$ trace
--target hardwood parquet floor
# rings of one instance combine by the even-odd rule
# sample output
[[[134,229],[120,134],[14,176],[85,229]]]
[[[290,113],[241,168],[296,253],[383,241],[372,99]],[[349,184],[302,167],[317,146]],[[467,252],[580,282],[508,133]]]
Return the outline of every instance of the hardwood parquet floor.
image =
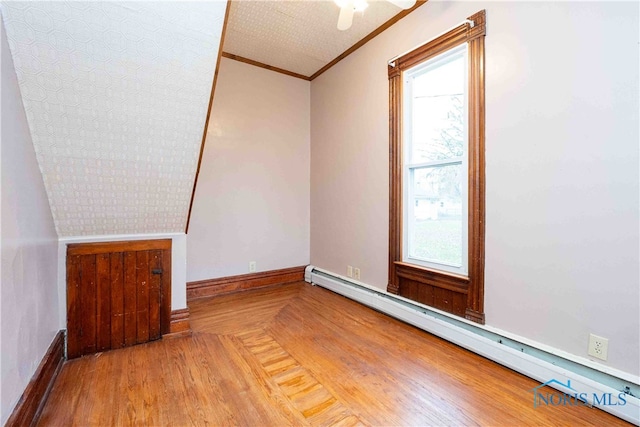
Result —
[[[39,419],[40,426],[126,426],[130,425],[169,426],[208,426],[365,425],[380,426],[477,425],[490,426],[553,425],[588,425],[611,426],[628,424],[600,410],[581,406],[533,406],[533,388],[539,386],[537,382],[438,338],[321,288],[301,282],[190,302],[192,336],[168,339],[66,361]]]

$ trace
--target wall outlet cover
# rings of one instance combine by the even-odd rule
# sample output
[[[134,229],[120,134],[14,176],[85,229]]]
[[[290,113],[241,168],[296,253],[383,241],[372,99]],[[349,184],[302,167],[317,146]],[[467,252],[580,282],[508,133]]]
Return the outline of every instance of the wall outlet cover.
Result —
[[[589,339],[588,354],[599,359],[606,361],[608,356],[608,339],[592,334],[590,334]]]

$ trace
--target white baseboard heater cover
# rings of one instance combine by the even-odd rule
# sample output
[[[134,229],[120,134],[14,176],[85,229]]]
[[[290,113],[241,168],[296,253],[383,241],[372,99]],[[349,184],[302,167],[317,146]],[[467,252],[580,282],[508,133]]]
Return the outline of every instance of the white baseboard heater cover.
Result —
[[[593,394],[600,396],[607,393],[617,396],[621,391],[625,393],[626,405],[598,405],[597,407],[617,417],[640,426],[640,385],[626,378],[622,379],[550,353],[476,326],[452,318],[420,305],[416,305],[392,294],[374,289],[310,265],[305,268],[305,281],[322,287],[361,303],[437,336],[543,383],[553,378],[559,381],[571,381],[572,388],[586,394],[588,404],[593,405]],[[576,392],[564,387],[560,384],[549,384],[553,388],[571,395]]]

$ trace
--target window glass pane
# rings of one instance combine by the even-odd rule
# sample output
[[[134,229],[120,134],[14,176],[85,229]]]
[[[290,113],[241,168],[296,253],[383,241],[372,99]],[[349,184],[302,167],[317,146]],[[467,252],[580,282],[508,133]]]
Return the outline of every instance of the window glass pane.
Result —
[[[464,91],[465,85],[466,51],[462,51],[434,63],[418,74],[413,77],[411,98],[412,106],[412,118],[410,163],[418,163],[445,159],[463,156],[465,131],[464,126]]]
[[[421,168],[413,170],[411,174],[409,201],[409,224],[410,228],[408,250],[410,258],[458,267],[462,265],[463,237],[463,169],[461,163],[447,166]]]

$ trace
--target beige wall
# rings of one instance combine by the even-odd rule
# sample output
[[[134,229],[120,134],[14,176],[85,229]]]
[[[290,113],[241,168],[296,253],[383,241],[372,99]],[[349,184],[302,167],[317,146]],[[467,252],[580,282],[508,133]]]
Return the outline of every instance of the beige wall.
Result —
[[[248,273],[248,262],[257,261],[257,272],[309,264],[309,154],[310,86],[309,82],[223,58],[220,69],[214,102],[187,240],[187,281],[199,280]]]
[[[387,60],[435,37],[484,7],[487,11],[486,64],[486,171],[486,318],[489,326],[586,359],[589,332],[609,338],[609,360],[601,364],[637,375],[640,369],[639,205],[638,10],[638,3],[446,2],[430,1],[311,83],[311,264],[345,276],[347,264],[360,267],[363,282],[385,290],[387,280],[388,210],[388,101]]]
[[[0,426],[5,423],[35,371],[58,330],[58,314],[59,310],[56,284],[57,264],[57,235],[32,141],[4,28],[4,24],[0,24],[1,36],[1,141],[0,157],[1,183],[1,237],[0,241],[1,263],[1,307],[0,326],[1,401]]]

